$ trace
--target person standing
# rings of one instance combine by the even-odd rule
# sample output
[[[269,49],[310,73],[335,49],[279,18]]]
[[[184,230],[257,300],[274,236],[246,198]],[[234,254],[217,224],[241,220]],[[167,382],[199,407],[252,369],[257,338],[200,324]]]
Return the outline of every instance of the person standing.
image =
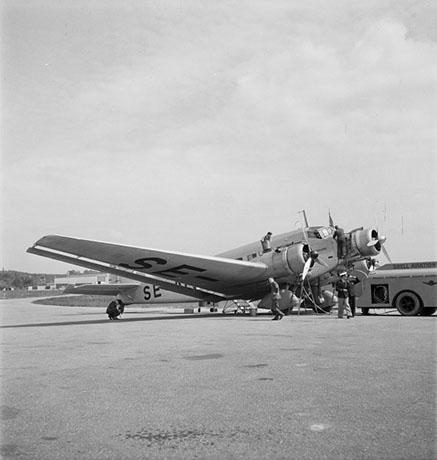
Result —
[[[338,259],[339,259],[343,258],[346,254],[346,238],[344,230],[336,225],[335,226],[335,230],[333,234],[333,238],[336,240],[337,244],[337,255]]]
[[[263,238],[261,241],[263,252],[264,253],[272,251],[271,244],[271,239],[272,233],[270,232],[268,232]]]
[[[285,314],[280,310],[279,305],[279,301],[281,297],[279,286],[277,282],[272,277],[268,279],[268,280],[270,284],[272,300],[272,305],[271,309],[273,314],[275,315],[273,319],[274,320],[281,320]]]
[[[343,318],[344,311],[346,310],[347,319],[352,318],[352,314],[349,303],[349,288],[350,284],[348,281],[346,272],[342,272],[340,276],[335,285],[335,288],[337,292],[338,302],[338,318]]]
[[[356,299],[354,286],[358,283],[359,283],[359,279],[355,276],[349,276],[348,278],[349,288],[348,286],[349,301],[351,313],[352,317],[355,317],[356,307]]]

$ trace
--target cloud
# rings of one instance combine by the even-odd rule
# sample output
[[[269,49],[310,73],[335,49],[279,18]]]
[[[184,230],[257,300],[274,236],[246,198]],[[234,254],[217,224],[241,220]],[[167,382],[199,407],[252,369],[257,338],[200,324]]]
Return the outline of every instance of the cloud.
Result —
[[[228,50],[223,50],[215,40],[210,44],[215,53],[215,65],[208,66],[196,53],[196,48],[191,49],[191,54],[153,57],[135,69],[116,72],[77,96],[73,109],[77,119],[96,121],[89,129],[90,139],[107,147],[120,148],[141,145],[163,145],[175,148],[215,141],[221,145],[230,142],[237,149],[263,151],[271,145],[283,151],[289,143],[305,144],[316,132],[321,144],[336,144],[343,133],[345,124],[351,129],[353,124],[359,125],[361,132],[374,136],[403,131],[406,123],[415,123],[417,129],[428,129],[432,106],[428,101],[433,92],[433,74],[428,71],[436,50],[431,45],[407,39],[405,26],[389,21],[380,21],[370,27],[347,51],[340,51],[329,43],[318,43],[302,37],[284,40],[287,47],[277,46],[267,55],[268,45],[260,46],[258,40],[251,44],[250,58],[226,67]]]
[[[4,151],[6,206],[6,237],[11,240],[30,241],[30,233],[58,231],[109,240],[114,236],[139,244],[149,241],[163,248],[170,243],[187,250],[202,246],[206,253],[231,247],[235,241],[246,242],[248,232],[263,234],[266,220],[275,232],[294,210],[306,206],[310,216],[325,216],[327,207],[345,209],[351,224],[371,216],[377,200],[406,200],[411,221],[421,221],[436,204],[432,195],[425,210],[416,210],[416,201],[423,198],[435,182],[435,45],[430,30],[419,30],[405,1],[399,9],[389,2],[340,2],[337,10],[326,8],[324,2],[312,1],[303,3],[275,2],[275,8],[263,2],[221,2],[208,9],[195,2],[184,2],[180,9],[169,3],[130,4],[131,8],[77,9],[24,10],[8,22],[13,39],[6,63],[4,93],[6,104]],[[424,9],[417,7],[414,12],[424,19]],[[200,241],[206,231],[209,239]]]

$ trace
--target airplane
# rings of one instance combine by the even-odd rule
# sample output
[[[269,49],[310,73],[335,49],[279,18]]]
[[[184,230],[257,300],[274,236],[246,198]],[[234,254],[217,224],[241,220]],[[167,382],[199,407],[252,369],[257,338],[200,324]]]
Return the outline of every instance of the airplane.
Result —
[[[347,271],[356,275],[360,280],[364,279],[375,264],[373,258],[379,255],[381,251],[389,258],[384,246],[386,239],[374,228],[357,228],[345,234],[345,254],[339,257],[334,227],[331,217],[329,226],[309,226],[305,217],[306,227],[276,235],[271,238],[271,250],[265,251],[259,240],[214,256],[208,256],[104,242],[57,235],[44,236],[27,249],[29,253],[95,270],[120,276],[136,282],[110,285],[89,285],[70,288],[68,292],[109,295],[117,295],[125,304],[142,303],[175,303],[199,301],[199,306],[228,301],[258,302],[257,308],[270,309],[272,305],[269,278],[275,278],[281,289],[280,309],[286,311],[305,303],[316,311],[327,312],[335,303],[334,294],[326,287],[333,282],[340,271]]]

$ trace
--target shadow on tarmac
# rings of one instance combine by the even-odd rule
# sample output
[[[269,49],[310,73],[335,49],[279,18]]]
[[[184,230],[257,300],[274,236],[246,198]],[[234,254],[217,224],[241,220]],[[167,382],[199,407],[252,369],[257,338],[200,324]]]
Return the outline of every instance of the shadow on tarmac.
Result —
[[[106,317],[101,319],[91,320],[64,321],[52,322],[19,324],[5,325],[1,325],[0,329],[17,328],[47,327],[52,326],[68,326],[98,324],[108,324],[132,322],[157,321],[168,320],[175,320],[205,318],[219,318],[223,319],[251,317],[248,315],[240,315],[217,313],[193,314],[168,313],[164,316],[143,317],[129,318],[123,317],[123,319],[116,321],[111,321]],[[396,316],[402,319],[402,315],[395,315],[387,313],[380,313],[378,314],[356,315],[358,317],[391,317]],[[256,317],[264,316],[266,320],[271,320],[271,313],[258,313]],[[312,314],[311,316],[316,316],[328,318],[333,315],[316,315]],[[293,312],[291,316],[298,316],[297,312]],[[102,315],[102,313],[90,313],[96,315]],[[301,314],[301,316],[307,316],[310,314]],[[412,317],[406,316],[404,318],[410,318]],[[138,313],[130,313],[134,315]],[[437,319],[437,315],[433,317]],[[419,316],[416,318],[424,318]]]
[[[45,327],[52,326],[66,326],[83,325],[107,323],[108,324],[132,322],[166,320],[192,319],[195,318],[228,318],[230,317],[222,314],[213,314],[209,313],[207,314],[199,314],[195,315],[191,314],[174,316],[161,316],[137,318],[125,318],[115,321],[110,321],[107,317],[97,320],[88,320],[68,321],[56,322],[34,323],[23,324],[7,325],[0,326],[0,329],[13,328]]]
[[[248,315],[238,314],[237,315],[233,314],[213,313],[209,312],[209,313],[192,314],[168,313],[164,316],[163,315],[150,317],[145,317],[127,318],[124,316],[121,320],[113,321],[109,320],[104,313],[90,313],[92,314],[105,315],[105,318],[94,320],[60,321],[56,322],[32,323],[23,324],[1,325],[0,329],[19,328],[47,327],[52,326],[69,326],[99,324],[108,324],[132,322],[157,321],[168,320],[194,319],[207,318],[219,318],[223,319],[242,318],[253,318]],[[265,320],[271,320],[272,314],[268,312],[258,313],[256,317],[264,317]],[[322,316],[327,317],[330,315],[319,315]],[[130,313],[126,311],[124,315],[128,314]],[[130,314],[138,314],[133,312]]]

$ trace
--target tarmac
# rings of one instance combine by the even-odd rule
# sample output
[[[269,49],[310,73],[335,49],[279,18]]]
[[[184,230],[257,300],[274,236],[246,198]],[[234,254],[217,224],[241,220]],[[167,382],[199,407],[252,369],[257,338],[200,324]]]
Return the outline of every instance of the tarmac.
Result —
[[[366,316],[339,320],[333,315],[293,315],[272,323],[270,315],[183,314],[183,309],[148,310],[128,306],[121,321],[109,321],[101,308],[65,307],[35,305],[28,299],[0,300],[2,353],[1,422],[1,456],[6,459],[386,459],[436,459],[436,317]]]

